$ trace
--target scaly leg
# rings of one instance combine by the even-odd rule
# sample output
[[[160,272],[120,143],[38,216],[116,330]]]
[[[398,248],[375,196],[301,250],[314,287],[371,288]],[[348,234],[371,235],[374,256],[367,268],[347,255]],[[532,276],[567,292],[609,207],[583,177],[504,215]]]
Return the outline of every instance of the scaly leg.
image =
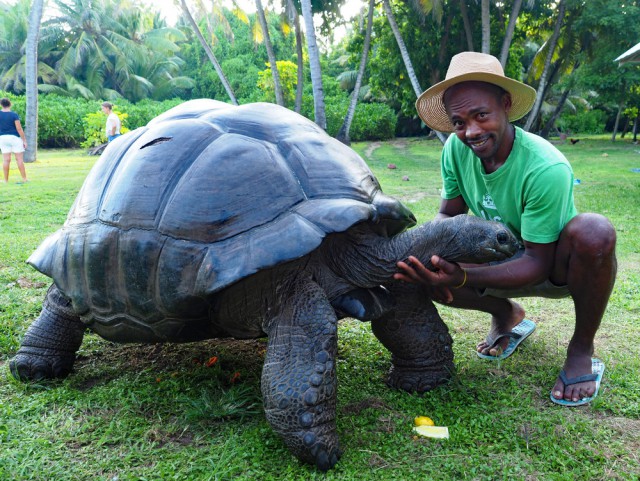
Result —
[[[47,293],[40,315],[31,325],[28,329],[16,356],[10,362],[10,371],[15,378],[23,381],[60,378],[64,378],[71,372],[75,359],[76,353],[81,344],[85,329],[85,325],[81,321],[72,308],[70,300],[62,295],[55,285],[52,285]]]
[[[399,283],[387,286],[396,299],[396,308],[388,314],[372,322],[373,333],[392,354],[392,366],[386,383],[391,387],[411,392],[426,392],[449,380],[454,370],[452,345],[453,341],[446,326],[433,303],[426,297],[424,291],[417,285]]]
[[[287,288],[281,290],[282,305],[273,318],[267,320],[267,325],[263,328],[268,335],[268,348],[262,376],[262,390],[266,416],[275,431],[279,433],[290,450],[301,460],[315,465],[323,472],[333,467],[341,457],[335,423],[336,413],[336,390],[337,320],[334,310],[320,287],[310,279],[299,278],[292,281]]]

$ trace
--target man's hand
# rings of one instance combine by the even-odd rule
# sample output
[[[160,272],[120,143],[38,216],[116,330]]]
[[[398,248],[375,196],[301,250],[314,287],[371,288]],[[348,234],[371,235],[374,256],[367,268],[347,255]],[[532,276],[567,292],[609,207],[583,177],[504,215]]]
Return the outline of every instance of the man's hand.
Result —
[[[451,287],[461,285],[465,279],[465,272],[457,264],[449,262],[435,255],[430,259],[435,271],[428,270],[415,256],[409,256],[407,262],[399,261],[397,265],[401,272],[394,274],[394,279],[406,281],[406,282],[423,284],[431,298],[438,302],[446,304],[452,302],[453,298]]]

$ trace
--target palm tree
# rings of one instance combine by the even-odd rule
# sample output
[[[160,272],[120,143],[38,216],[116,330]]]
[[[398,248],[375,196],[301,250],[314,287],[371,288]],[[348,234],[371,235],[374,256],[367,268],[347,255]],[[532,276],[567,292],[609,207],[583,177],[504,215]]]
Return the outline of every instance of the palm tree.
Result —
[[[520,11],[522,0],[514,0],[511,13],[502,46],[500,57],[500,62],[504,70],[508,56],[509,50],[515,29],[516,21]]]
[[[407,49],[399,29],[389,2],[389,0],[383,0],[383,7],[387,16],[387,20],[393,32],[406,68],[406,69],[417,99],[423,91],[420,85],[416,75]],[[446,136],[440,132],[434,131],[443,144],[446,140]]]
[[[553,57],[563,23],[566,9],[566,0],[560,0],[558,7],[558,15],[556,19],[553,33],[547,43],[547,53],[541,78],[538,86],[536,100],[532,109],[527,119],[524,129],[528,132],[536,120],[539,114],[542,103],[544,99],[544,93],[547,86],[547,82],[550,70],[551,61]]]
[[[262,5],[261,0],[255,0],[257,17],[262,30],[263,40],[266,48],[273,79],[276,101],[278,105],[283,106],[285,105],[283,92],[275,55],[269,33],[267,19]]]
[[[314,110],[315,122],[325,131],[327,127],[321,69],[320,62],[320,53],[317,45],[312,11],[311,0],[301,0],[302,13],[305,24],[305,31],[310,67],[311,79],[314,102]]]
[[[28,29],[26,45],[26,120],[25,126],[26,130],[25,134],[27,139],[27,148],[24,157],[24,162],[35,162],[37,155],[38,117],[38,90],[37,81],[38,45],[40,26],[43,10],[43,0],[34,0],[31,9],[29,16]]]
[[[292,0],[287,0],[285,11],[289,19],[294,24],[294,28],[296,41],[297,76],[297,80],[295,106],[294,111],[300,114],[302,103],[304,72],[304,66],[303,51],[302,36],[298,12]]]
[[[204,38],[198,26],[190,12],[185,0],[179,0],[184,14],[197,37],[201,45],[205,51],[225,89],[231,100],[234,105],[238,105],[238,103],[234,93],[217,59],[211,48]]]
[[[490,54],[490,0],[482,0],[481,7],[482,34],[482,47],[481,51],[486,54]]]
[[[12,5],[0,4],[2,12],[0,16],[0,89],[20,93],[25,91],[27,78],[26,71],[26,45],[29,29],[28,21],[31,9],[31,0],[21,0]],[[38,53],[41,60],[37,62],[37,77],[46,82],[55,82],[57,78],[57,72],[44,61],[56,47],[55,43],[40,41],[38,45]]]
[[[474,51],[473,40],[473,35],[470,23],[467,9],[466,0],[459,0],[460,7],[460,11],[463,21],[464,30],[467,43],[467,47],[469,51]]]
[[[370,47],[372,27],[373,23],[373,15],[375,4],[375,0],[369,0],[369,6],[364,44],[362,50],[362,54],[360,64],[355,83],[351,96],[349,107],[343,123],[336,137],[339,140],[347,145],[350,144],[349,130],[355,113],[360,89],[366,65]]]

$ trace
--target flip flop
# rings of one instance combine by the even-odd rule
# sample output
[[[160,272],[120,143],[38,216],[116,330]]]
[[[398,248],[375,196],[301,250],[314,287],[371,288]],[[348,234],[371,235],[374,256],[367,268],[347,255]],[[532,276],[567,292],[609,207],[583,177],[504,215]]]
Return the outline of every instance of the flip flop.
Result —
[[[592,357],[592,374],[589,374],[572,378],[567,378],[565,371],[561,370],[559,376],[565,386],[588,381],[595,381],[596,387],[594,394],[592,396],[583,398],[577,401],[568,401],[564,399],[558,399],[553,396],[553,389],[550,395],[551,401],[559,405],[573,407],[587,404],[597,397],[605,369],[604,363],[598,359]]]
[[[494,346],[499,340],[505,337],[509,337],[510,338],[508,346],[503,352],[503,353],[497,356],[488,355],[477,352],[478,357],[489,360],[500,360],[505,359],[510,356],[514,352],[521,342],[523,342],[536,328],[535,322],[524,318],[520,323],[513,328],[511,332],[507,333],[501,334],[492,339],[492,338],[487,337],[486,341],[490,346]]]

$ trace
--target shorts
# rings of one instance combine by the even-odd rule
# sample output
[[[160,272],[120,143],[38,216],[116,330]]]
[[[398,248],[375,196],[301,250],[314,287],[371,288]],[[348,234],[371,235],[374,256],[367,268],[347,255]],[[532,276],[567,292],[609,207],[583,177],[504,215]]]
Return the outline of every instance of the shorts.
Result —
[[[24,147],[22,139],[20,137],[12,135],[0,135],[0,149],[2,154],[19,153],[24,152]]]
[[[108,142],[110,142],[114,140],[116,138],[122,135],[118,133],[119,134],[116,134],[112,136],[107,136]]]
[[[478,289],[479,296],[490,296],[500,298],[539,297],[554,299],[569,297],[570,293],[567,285],[557,286],[548,279],[536,285],[513,289],[500,289],[490,288]],[[506,260],[488,263],[494,265],[510,261],[523,255],[525,249],[521,248],[512,258]]]

